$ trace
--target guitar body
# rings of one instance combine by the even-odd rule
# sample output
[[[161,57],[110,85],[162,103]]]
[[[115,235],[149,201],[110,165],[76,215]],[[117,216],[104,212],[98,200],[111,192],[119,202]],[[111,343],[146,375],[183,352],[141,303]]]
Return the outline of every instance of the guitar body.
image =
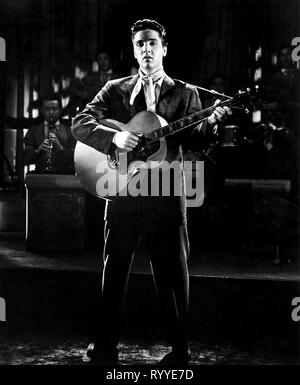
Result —
[[[107,155],[77,140],[74,154],[75,172],[83,188],[91,194],[101,198],[111,200],[117,196],[126,194],[128,184],[131,178],[142,168],[147,168],[156,167],[164,161],[167,153],[167,146],[164,138],[163,138],[148,144],[146,142],[143,148],[136,151],[127,152],[117,148],[113,154]],[[162,117],[150,111],[142,111],[136,115],[126,124],[117,121],[112,119],[101,120],[100,123],[117,131],[128,131],[134,133],[146,134],[168,124]]]

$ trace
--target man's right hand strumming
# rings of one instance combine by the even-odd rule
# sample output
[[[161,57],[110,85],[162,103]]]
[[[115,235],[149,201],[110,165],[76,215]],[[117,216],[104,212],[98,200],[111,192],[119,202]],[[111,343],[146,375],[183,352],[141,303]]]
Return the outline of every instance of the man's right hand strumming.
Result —
[[[140,140],[139,136],[128,131],[120,131],[122,132],[117,132],[113,138],[113,143],[119,148],[129,152],[133,150],[138,144]]]

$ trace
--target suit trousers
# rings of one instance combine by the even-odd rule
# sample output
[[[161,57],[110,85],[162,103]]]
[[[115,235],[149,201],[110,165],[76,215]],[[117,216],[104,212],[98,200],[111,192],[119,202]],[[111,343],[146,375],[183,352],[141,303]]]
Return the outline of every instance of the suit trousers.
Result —
[[[106,221],[104,230],[105,242],[103,257],[104,265],[102,279],[101,302],[99,318],[97,323],[96,344],[100,348],[114,349],[117,345],[121,334],[121,319],[125,301],[129,274],[135,251],[142,237],[147,237],[143,240],[148,248],[151,267],[154,283],[159,305],[161,322],[167,342],[174,349],[187,349],[187,318],[189,302],[189,279],[187,263],[188,251],[188,241],[186,225],[170,224],[141,225],[133,214],[124,221],[120,220],[117,223]]]

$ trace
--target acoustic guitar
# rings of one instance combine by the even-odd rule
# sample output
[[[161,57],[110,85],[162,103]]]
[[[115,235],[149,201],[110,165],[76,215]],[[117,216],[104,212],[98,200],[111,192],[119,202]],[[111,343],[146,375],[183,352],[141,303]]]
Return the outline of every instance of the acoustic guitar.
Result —
[[[156,113],[149,111],[141,111],[125,124],[112,119],[103,119],[99,123],[108,127],[116,131],[128,131],[138,134],[142,138],[141,142],[133,151],[127,152],[117,148],[109,155],[102,153],[91,147],[77,140],[74,154],[75,172],[83,188],[91,194],[101,198],[111,200],[120,195],[126,195],[128,186],[132,178],[143,169],[155,168],[160,167],[166,158],[167,152],[167,146],[165,138],[189,127],[198,124],[202,122],[210,116],[216,107],[214,105],[200,111],[170,123]],[[249,103],[250,88],[245,91],[240,91],[231,98],[220,103],[219,106],[227,105],[231,108],[244,109],[247,113],[247,107]]]

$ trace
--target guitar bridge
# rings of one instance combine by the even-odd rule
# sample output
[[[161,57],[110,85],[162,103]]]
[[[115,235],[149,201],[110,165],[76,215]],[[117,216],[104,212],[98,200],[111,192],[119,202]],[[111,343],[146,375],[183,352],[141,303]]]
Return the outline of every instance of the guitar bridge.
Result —
[[[115,153],[107,156],[108,158],[108,162],[111,168],[113,169],[117,169],[119,164],[119,163],[116,157]]]

